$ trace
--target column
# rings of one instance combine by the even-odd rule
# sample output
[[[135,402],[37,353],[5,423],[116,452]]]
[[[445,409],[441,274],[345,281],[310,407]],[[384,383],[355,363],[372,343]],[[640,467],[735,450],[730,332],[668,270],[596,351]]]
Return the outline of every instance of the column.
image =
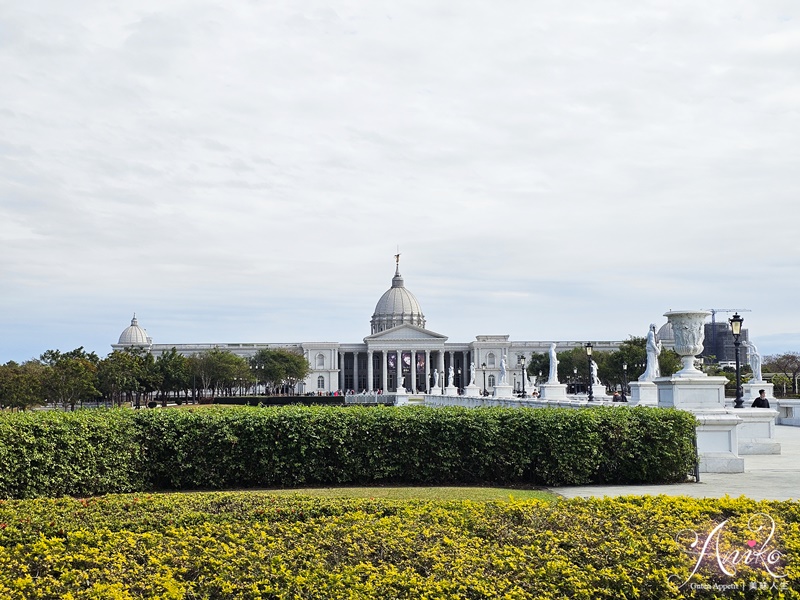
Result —
[[[367,352],[367,374],[368,372],[367,390],[368,392],[372,390],[374,386],[373,381],[374,374],[373,373],[373,351],[369,350]]]
[[[440,350],[438,359],[440,379],[439,380],[439,387],[441,388],[444,384],[446,377],[445,369],[444,350]]]
[[[344,356],[344,352],[340,350],[338,353],[339,360],[338,363],[339,380],[338,387],[339,390],[344,390],[344,363],[345,365]]]
[[[426,349],[425,352],[425,381],[424,388],[426,392],[430,392],[430,350]]]
[[[380,389],[385,393],[387,392],[388,374],[388,354],[386,351],[382,351],[382,379]]]
[[[416,359],[416,350],[411,350],[411,385],[412,393],[416,393],[417,389],[416,378],[416,370],[417,372],[416,364],[417,366]]]
[[[353,352],[353,386],[352,388],[356,393],[360,392],[358,382],[358,352]]]
[[[402,351],[398,349],[394,352],[396,352],[396,391],[401,390],[402,370],[402,362],[401,364],[402,356]]]

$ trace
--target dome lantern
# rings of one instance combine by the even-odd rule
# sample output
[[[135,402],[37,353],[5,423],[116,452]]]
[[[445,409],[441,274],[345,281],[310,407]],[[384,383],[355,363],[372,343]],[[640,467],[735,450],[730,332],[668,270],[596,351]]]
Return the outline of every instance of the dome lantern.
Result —
[[[396,257],[397,265],[391,288],[382,295],[377,304],[371,319],[371,335],[403,324],[409,324],[425,328],[425,319],[418,301],[414,295],[404,285],[404,281],[399,271],[399,253]]]

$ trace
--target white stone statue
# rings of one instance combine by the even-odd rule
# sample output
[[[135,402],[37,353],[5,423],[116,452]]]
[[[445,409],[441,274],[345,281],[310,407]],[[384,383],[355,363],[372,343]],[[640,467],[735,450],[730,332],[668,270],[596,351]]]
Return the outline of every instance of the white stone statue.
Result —
[[[592,386],[600,386],[601,384],[600,380],[598,376],[598,370],[599,368],[597,363],[593,359],[591,362],[591,368]]]
[[[658,359],[662,349],[662,345],[656,334],[656,324],[651,324],[647,335],[646,348],[647,363],[645,372],[637,379],[640,381],[646,381],[653,382],[655,378],[660,377],[660,369]]]
[[[550,384],[557,384],[559,383],[557,370],[558,362],[556,351],[557,343],[552,343],[549,350],[549,359],[550,363],[549,368],[549,377],[547,383]]]
[[[507,385],[507,372],[506,353],[504,352],[501,358],[500,365],[500,376],[499,385],[503,386]]]
[[[433,376],[433,389],[439,388],[438,387],[439,374],[437,369],[434,369]]]
[[[474,386],[475,384],[475,363],[471,361],[470,366],[470,378],[469,382],[468,387]]]
[[[750,341],[745,341],[744,344],[748,349],[748,360],[753,374],[751,382],[761,382],[763,381],[762,377],[761,358],[756,346]]]
[[[451,365],[448,370],[448,378],[447,385],[451,387],[454,385],[454,369],[452,365]]]

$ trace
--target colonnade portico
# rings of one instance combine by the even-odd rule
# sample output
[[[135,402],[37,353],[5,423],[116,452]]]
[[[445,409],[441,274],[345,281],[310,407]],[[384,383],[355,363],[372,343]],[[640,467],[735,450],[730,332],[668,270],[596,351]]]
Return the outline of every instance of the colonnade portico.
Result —
[[[443,374],[445,363],[445,347],[446,337],[415,325],[403,324],[371,335],[364,339],[364,344],[342,344],[338,350],[339,389],[345,390],[352,389],[357,391],[370,390],[382,390],[389,393],[407,388],[413,391],[429,391],[432,384],[434,368]],[[365,360],[365,374],[362,368]],[[452,355],[448,362],[452,364]]]
[[[371,390],[396,391],[398,384],[413,390],[426,391],[431,387],[432,373],[432,358],[441,365],[444,361],[443,352],[427,349],[400,348],[388,350],[339,350],[339,389],[352,389],[358,391]],[[359,364],[366,354],[366,375],[365,379]],[[403,363],[405,358],[408,364]]]
[[[364,339],[364,344],[342,344],[338,350],[339,389],[361,391],[381,390],[387,392],[408,389],[414,392],[430,392],[433,382],[435,369],[439,374],[437,386],[465,387],[469,379],[472,352],[467,344],[446,344],[446,337],[418,326],[404,324],[372,335]],[[453,368],[453,382],[449,377],[449,367]]]

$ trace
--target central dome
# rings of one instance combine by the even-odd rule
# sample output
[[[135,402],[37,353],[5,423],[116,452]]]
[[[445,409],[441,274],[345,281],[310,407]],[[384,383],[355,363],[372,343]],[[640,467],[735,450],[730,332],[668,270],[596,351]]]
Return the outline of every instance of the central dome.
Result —
[[[403,324],[409,324],[425,328],[425,319],[417,299],[409,290],[405,288],[403,279],[399,272],[399,262],[398,262],[391,288],[384,293],[378,302],[371,320],[371,335]]]

